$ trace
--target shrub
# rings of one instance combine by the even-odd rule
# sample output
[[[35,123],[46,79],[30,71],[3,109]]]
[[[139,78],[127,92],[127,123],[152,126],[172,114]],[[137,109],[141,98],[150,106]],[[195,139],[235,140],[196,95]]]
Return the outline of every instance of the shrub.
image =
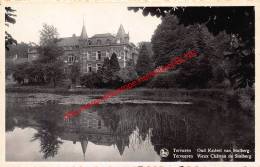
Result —
[[[81,85],[86,87],[89,88],[97,88],[102,86],[102,81],[98,75],[96,74],[98,73],[93,73],[95,72],[87,74],[86,74],[80,77],[80,83]]]
[[[122,81],[120,82],[126,83],[131,81],[137,78],[138,76],[136,70],[135,72],[134,63],[132,60],[129,60],[128,62],[127,60],[126,67],[121,69],[120,70],[117,74],[117,76],[120,78],[118,79]]]
[[[20,84],[24,84],[26,77],[27,79],[26,68],[28,67],[28,63],[21,63],[23,64],[19,64],[15,65],[13,73],[14,80],[18,82]]]
[[[173,72],[166,72],[168,73],[161,74],[155,77],[149,82],[147,86],[151,88],[172,88],[176,87],[176,71],[171,71]]]

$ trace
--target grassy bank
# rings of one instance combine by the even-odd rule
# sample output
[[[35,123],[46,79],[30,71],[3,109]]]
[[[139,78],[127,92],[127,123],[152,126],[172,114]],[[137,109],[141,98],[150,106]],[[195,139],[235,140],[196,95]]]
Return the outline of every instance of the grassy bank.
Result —
[[[197,89],[193,90],[181,89],[160,89],[138,88],[134,88],[136,89],[129,90],[122,93],[122,95],[135,96],[156,97],[162,98],[166,97],[181,96],[189,97],[187,96],[196,97],[207,97],[216,99],[220,99],[224,98],[224,96],[232,92],[227,90],[221,89]],[[55,88],[36,86],[19,86],[15,87],[6,87],[6,92],[9,93],[13,92],[18,93],[49,93],[66,95],[75,94],[96,95],[102,95],[109,91],[113,91],[113,89],[96,89],[78,88],[71,90],[64,88]]]

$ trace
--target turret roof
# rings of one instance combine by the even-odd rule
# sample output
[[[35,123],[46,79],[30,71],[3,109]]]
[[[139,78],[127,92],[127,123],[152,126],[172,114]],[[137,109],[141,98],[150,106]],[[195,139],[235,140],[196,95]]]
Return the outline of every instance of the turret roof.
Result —
[[[82,31],[80,37],[82,39],[87,39],[88,38],[85,26],[85,22],[83,20],[83,24]]]
[[[85,160],[85,155],[87,147],[88,141],[89,140],[81,140],[81,145],[84,157]]]
[[[121,23],[117,33],[117,37],[124,37],[126,34],[122,24]]]

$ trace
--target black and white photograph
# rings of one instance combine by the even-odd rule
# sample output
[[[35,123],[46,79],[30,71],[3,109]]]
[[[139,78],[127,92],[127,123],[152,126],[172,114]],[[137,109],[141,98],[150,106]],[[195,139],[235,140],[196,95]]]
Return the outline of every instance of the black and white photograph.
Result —
[[[255,6],[174,6],[175,4],[165,6],[121,5],[114,3],[38,3],[34,2],[26,3],[19,2],[5,4],[5,56],[5,111],[5,162],[48,162],[52,161],[69,162],[167,162],[255,162]]]

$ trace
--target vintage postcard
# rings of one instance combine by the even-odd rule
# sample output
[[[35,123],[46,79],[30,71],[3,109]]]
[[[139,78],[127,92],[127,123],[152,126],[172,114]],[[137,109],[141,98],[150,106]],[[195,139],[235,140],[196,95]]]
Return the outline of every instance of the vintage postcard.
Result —
[[[257,41],[257,25],[259,5],[253,0],[238,2],[233,1],[203,2],[188,1],[182,2],[120,2],[56,1],[11,1],[1,1],[1,11],[4,16],[1,32],[5,42],[1,42],[1,107],[2,125],[1,166],[121,166],[133,166],[137,167],[154,166],[199,166],[203,165],[212,166],[220,165],[225,166],[259,166],[257,159],[257,126],[256,87]]]

